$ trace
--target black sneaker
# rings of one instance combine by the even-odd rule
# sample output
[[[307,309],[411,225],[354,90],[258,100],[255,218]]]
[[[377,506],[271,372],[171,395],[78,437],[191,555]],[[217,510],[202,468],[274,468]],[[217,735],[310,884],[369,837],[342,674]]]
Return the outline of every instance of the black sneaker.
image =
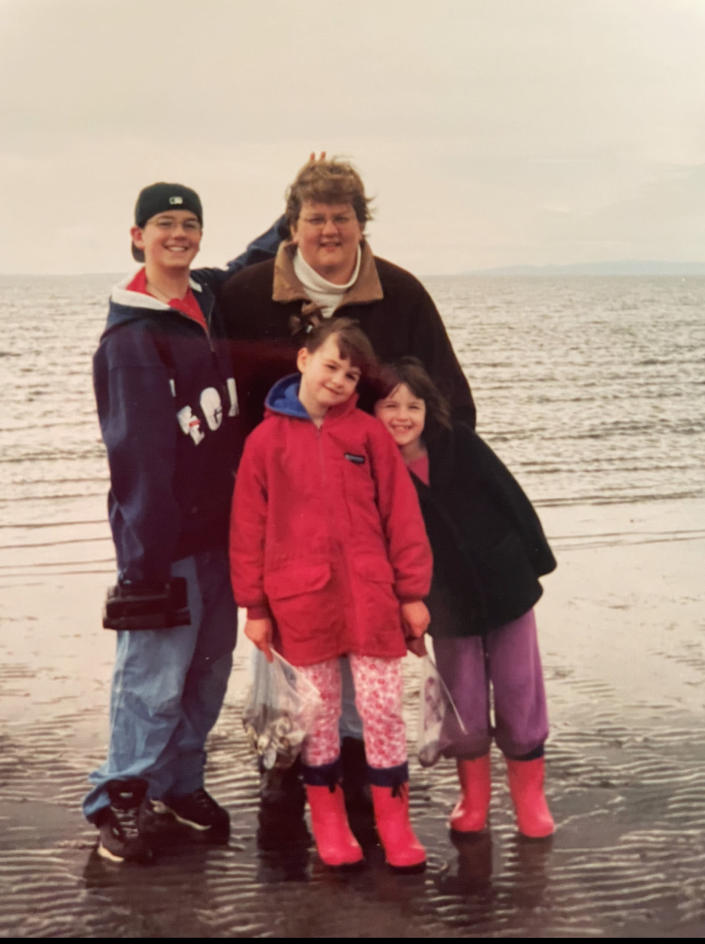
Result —
[[[286,811],[293,816],[303,816],[306,803],[306,797],[302,779],[300,757],[292,766],[285,769],[276,768],[269,770],[261,770],[260,791],[260,799],[262,807],[270,807],[280,811]]]
[[[156,850],[178,839],[181,833],[181,828],[175,816],[163,801],[145,797],[140,806],[138,814],[138,824],[139,832],[152,847]]]
[[[153,857],[152,847],[140,831],[138,819],[139,811],[147,789],[147,782],[141,779],[133,779],[122,781],[111,781],[106,785],[111,805],[101,810],[96,820],[99,836],[97,851],[100,856],[114,862],[149,862]]]
[[[215,801],[202,787],[192,793],[184,796],[166,798],[160,805],[175,818],[177,822],[193,830],[193,837],[205,842],[224,843],[228,841],[230,830],[230,818],[228,812]]]

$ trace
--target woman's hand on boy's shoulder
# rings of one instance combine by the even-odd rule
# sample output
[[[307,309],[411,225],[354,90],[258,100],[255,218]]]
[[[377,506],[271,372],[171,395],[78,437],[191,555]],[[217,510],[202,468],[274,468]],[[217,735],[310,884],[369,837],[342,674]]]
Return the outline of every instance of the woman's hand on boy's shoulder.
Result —
[[[244,631],[246,637],[252,641],[255,646],[263,652],[268,662],[273,662],[273,654],[271,648],[271,644],[273,636],[273,627],[271,618],[265,617],[266,618],[247,619],[245,624]]]

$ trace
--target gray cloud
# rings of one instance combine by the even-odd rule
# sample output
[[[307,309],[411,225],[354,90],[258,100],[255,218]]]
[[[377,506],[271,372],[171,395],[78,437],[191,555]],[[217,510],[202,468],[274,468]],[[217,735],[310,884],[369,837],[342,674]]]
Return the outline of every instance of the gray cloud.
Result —
[[[423,274],[513,263],[560,263],[630,257],[701,259],[705,80],[701,62],[705,28],[705,6],[695,0],[494,0],[384,0],[362,0],[355,4],[204,0],[196,6],[181,0],[0,0],[0,153],[4,219],[13,221],[2,237],[2,271],[118,271],[129,267],[127,232],[136,191],[152,179],[180,179],[198,188],[207,210],[203,262],[221,263],[270,222],[282,207],[284,188],[311,149],[347,154],[356,162],[377,199],[378,215],[370,230],[375,250]]]

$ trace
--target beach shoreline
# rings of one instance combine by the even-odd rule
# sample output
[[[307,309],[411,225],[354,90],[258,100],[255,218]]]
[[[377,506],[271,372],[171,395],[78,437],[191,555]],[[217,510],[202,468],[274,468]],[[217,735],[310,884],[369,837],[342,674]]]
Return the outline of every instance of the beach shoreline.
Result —
[[[120,867],[105,872],[92,853],[96,832],[79,814],[87,773],[104,758],[114,635],[98,626],[108,576],[102,563],[92,572],[47,575],[41,569],[3,570],[0,711],[0,934],[7,936],[542,936],[685,936],[705,933],[705,801],[701,788],[705,767],[702,720],[704,671],[702,568],[705,534],[704,501],[544,507],[539,511],[559,561],[558,571],[544,579],[545,595],[536,608],[551,722],[547,753],[547,793],[558,829],[548,844],[525,844],[516,838],[500,755],[494,749],[491,827],[484,839],[457,849],[444,826],[457,789],[451,762],[422,769],[413,755],[416,665],[406,660],[413,822],[430,855],[424,876],[400,877],[388,872],[373,847],[369,866],[358,877],[342,878],[322,870],[309,843],[299,844],[295,866],[288,861],[290,852],[262,849],[255,767],[241,728],[240,710],[247,686],[249,644],[241,638],[223,711],[209,741],[208,787],[234,817],[229,847],[183,851],[148,870]]]

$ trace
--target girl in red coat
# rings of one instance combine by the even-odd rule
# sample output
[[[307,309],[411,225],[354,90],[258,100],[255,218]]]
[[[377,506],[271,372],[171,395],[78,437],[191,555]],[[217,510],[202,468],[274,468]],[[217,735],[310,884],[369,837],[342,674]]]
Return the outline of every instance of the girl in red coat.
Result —
[[[271,645],[310,678],[321,694],[322,706],[302,751],[303,773],[319,857],[330,866],[360,863],[363,854],[349,827],[339,780],[340,747],[338,731],[341,697],[339,656],[348,654],[355,684],[357,708],[363,721],[365,748],[377,829],[388,863],[395,868],[423,868],[426,856],[408,821],[408,773],[405,728],[402,715],[402,656],[428,626],[429,616],[423,598],[429,591],[433,563],[416,493],[394,442],[379,421],[356,408],[358,380],[375,363],[371,343],[353,320],[339,317],[313,329],[297,356],[298,374],[275,383],[267,398],[265,419],[248,438],[237,475],[231,525],[231,577],[238,605],[248,608],[245,633],[271,662]]]

